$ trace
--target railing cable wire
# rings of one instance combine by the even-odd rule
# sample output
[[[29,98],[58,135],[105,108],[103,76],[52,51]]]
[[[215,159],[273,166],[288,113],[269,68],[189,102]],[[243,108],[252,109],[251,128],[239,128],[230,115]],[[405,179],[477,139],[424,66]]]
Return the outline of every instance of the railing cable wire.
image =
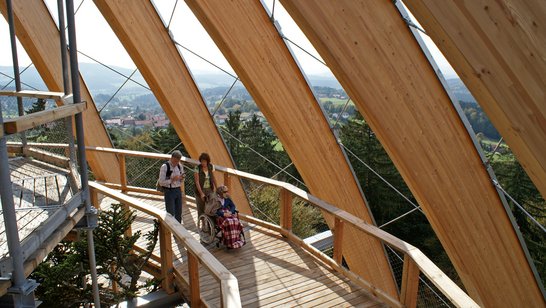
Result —
[[[131,74],[122,84],[108,100],[101,108],[98,112],[100,114],[103,110],[113,99],[118,93],[125,85],[138,70],[139,69],[135,69]]]

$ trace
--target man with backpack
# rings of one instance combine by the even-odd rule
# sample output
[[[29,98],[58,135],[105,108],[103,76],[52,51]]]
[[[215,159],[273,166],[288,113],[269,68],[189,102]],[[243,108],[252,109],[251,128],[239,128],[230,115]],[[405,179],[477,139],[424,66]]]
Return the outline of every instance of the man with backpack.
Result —
[[[185,176],[183,167],[180,162],[182,154],[179,150],[173,151],[170,159],[161,166],[159,175],[158,184],[164,193],[165,204],[165,208],[167,212],[174,216],[177,221],[181,222],[182,212],[182,194],[181,190],[182,182]]]

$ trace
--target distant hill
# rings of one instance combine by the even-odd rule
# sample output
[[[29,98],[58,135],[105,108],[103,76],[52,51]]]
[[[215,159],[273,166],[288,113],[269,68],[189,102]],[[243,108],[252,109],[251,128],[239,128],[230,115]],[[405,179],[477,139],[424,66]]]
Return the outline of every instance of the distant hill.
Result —
[[[101,94],[110,94],[116,91],[125,81],[124,77],[101,65],[92,63],[80,63],[80,69],[87,85],[90,89],[94,96]],[[233,77],[222,73],[204,73],[197,72],[193,76],[201,90],[220,87],[230,87],[234,80]],[[460,79],[447,79],[448,84],[455,95],[459,100],[467,102],[477,102],[470,93]],[[328,87],[338,89],[342,88],[338,81],[334,77],[326,76],[309,75],[308,78],[310,83],[315,87]],[[32,66],[21,75],[22,82],[34,87],[42,90],[46,88],[35,68]],[[148,91],[137,84],[130,81],[122,88],[125,95],[130,94],[139,95],[148,93]],[[133,73],[131,69],[119,67],[112,68],[127,76]],[[11,76],[13,73],[12,67],[0,66],[0,72]],[[146,83],[140,73],[136,72],[132,79],[146,86]],[[4,85],[11,80],[0,73],[0,86]],[[238,86],[242,85],[239,81]]]
[[[446,80],[448,85],[455,96],[458,100],[464,102],[477,103],[477,102],[470,92],[466,87],[460,78],[454,78],[452,79],[448,79]]]

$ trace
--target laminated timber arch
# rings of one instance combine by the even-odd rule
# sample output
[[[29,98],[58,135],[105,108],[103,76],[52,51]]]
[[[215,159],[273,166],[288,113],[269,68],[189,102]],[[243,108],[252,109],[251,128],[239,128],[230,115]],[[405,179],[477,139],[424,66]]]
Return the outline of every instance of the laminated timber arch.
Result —
[[[379,138],[421,206],[457,270],[469,294],[481,305],[494,307],[511,306],[540,307],[544,305],[543,297],[515,230],[468,134],[434,72],[391,1],[309,1],[283,0],[284,6],[313,44],[355,103]]]
[[[436,1],[405,0],[405,2],[452,65],[506,141],[544,198],[546,198],[546,29],[546,1],[449,1],[443,4]]]
[[[15,27],[17,37],[27,52],[49,90],[59,92],[64,92],[63,85],[62,68],[60,50],[60,38],[59,31],[52,17],[43,1],[20,0],[22,1],[13,1],[13,7]],[[83,113],[83,122],[85,134],[85,142],[87,146],[112,147],[111,141],[101,120],[89,91],[80,74],[81,94],[81,99],[88,102],[88,108]],[[96,179],[115,183],[119,183],[119,162],[115,156],[101,153],[90,153],[86,154],[88,163]],[[7,11],[5,1],[0,1],[0,9],[5,18]]]
[[[187,1],[188,5],[211,36],[250,93],[276,133],[304,180],[310,192],[322,199],[373,224],[373,220],[354,174],[319,105],[294,59],[259,1]],[[344,247],[348,247],[343,254],[351,269],[392,296],[397,297],[397,292],[384,250],[379,242],[368,237],[358,237],[355,230],[348,229],[347,235],[344,239]]]
[[[189,153],[191,157],[197,159],[201,152],[208,152],[213,159],[213,163],[234,168],[234,163],[228,150],[190,73],[156,10],[150,1],[116,1],[94,0],[95,3],[135,63],[164,110]],[[243,213],[250,214],[251,210],[240,180],[230,182],[233,194],[238,206]],[[217,182],[222,184],[222,180],[217,173]]]

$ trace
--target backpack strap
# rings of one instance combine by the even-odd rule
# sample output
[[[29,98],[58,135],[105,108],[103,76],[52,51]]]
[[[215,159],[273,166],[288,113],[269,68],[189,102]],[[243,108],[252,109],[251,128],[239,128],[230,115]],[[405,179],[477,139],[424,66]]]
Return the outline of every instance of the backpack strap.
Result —
[[[168,161],[163,164],[167,165],[167,167],[166,178],[170,178],[170,177],[172,173],[171,166],[170,168],[170,163]]]

